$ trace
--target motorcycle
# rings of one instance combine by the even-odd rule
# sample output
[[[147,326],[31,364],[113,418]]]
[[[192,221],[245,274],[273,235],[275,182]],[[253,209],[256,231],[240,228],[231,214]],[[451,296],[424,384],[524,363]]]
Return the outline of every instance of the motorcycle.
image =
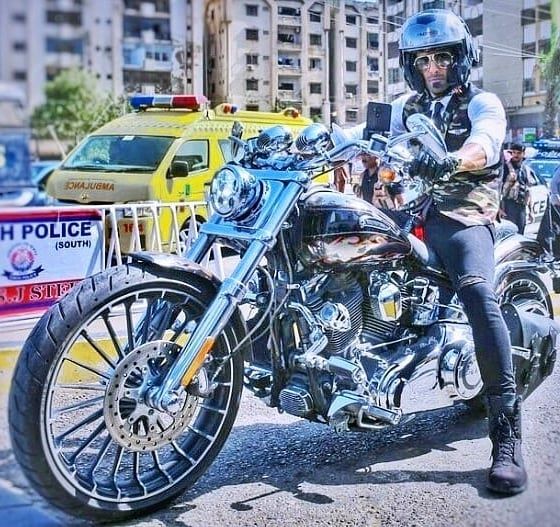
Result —
[[[210,201],[214,212],[185,256],[142,252],[132,255],[129,262],[87,278],[45,313],[26,341],[14,372],[9,401],[9,422],[14,455],[34,488],[52,504],[73,515],[100,520],[123,520],[161,508],[196,483],[221,450],[235,420],[244,386],[277,410],[327,425],[340,433],[350,430],[382,430],[410,420],[419,413],[463,402],[477,407],[483,399],[483,385],[475,357],[471,328],[456,297],[442,304],[440,292],[452,285],[432,252],[421,239],[414,220],[401,225],[382,211],[357,198],[313,183],[314,178],[363,151],[378,156],[387,179],[401,174],[422,194],[429,195],[430,183],[406,175],[415,148],[427,148],[434,155],[445,155],[445,143],[429,119],[416,114],[406,121],[410,132],[393,139],[376,133],[370,139],[348,140],[318,124],[309,125],[295,140],[284,127],[274,126],[245,141],[238,124],[231,133],[231,160],[216,173],[211,186]],[[557,262],[537,243],[498,225],[495,289],[510,332],[520,394],[527,395],[553,371],[557,332],[546,277],[557,277]],[[216,242],[237,251],[239,262],[223,283],[201,265]],[[408,218],[416,219],[423,202],[421,197],[409,206]]]

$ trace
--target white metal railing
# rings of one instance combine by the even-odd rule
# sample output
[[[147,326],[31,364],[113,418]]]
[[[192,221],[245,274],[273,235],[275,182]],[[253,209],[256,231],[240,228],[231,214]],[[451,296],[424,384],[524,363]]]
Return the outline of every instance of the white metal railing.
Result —
[[[129,254],[143,250],[172,253],[183,255],[191,246],[198,235],[200,225],[209,215],[207,203],[201,202],[161,203],[157,202],[117,204],[96,206],[83,206],[43,207],[31,210],[25,215],[32,223],[34,212],[40,217],[42,213],[82,211],[93,210],[102,214],[101,234],[95,241],[101,254],[101,269],[125,263]],[[221,279],[225,276],[221,245],[216,244],[201,264],[210,270]],[[22,320],[35,318],[41,313],[35,312],[31,315],[20,309],[22,315],[9,315],[0,313],[0,327],[6,329],[10,324],[18,323]],[[23,209],[2,209],[0,213],[0,228],[11,221],[10,211]],[[91,263],[88,257],[84,258],[82,279],[86,277]],[[38,278],[26,285],[49,285],[49,281],[43,282]],[[20,240],[9,240],[10,246],[17,244]],[[99,259],[95,267],[99,270]],[[75,280],[81,276],[71,276]],[[54,221],[66,221],[59,218]],[[13,301],[10,307],[14,307]]]

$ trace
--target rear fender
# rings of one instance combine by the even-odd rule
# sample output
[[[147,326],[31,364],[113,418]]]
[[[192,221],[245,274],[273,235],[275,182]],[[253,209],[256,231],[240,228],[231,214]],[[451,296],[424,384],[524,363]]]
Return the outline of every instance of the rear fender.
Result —
[[[550,273],[550,269],[542,262],[541,256],[545,255],[545,251],[537,241],[529,239],[521,235],[517,234],[503,239],[498,242],[495,247],[495,284],[499,284],[505,275],[511,272],[522,271],[531,271],[544,274]]]
[[[220,288],[222,283],[219,278],[201,265],[177,255],[144,251],[135,253],[131,255],[131,265],[140,266],[156,275],[174,279],[183,282],[187,282],[190,276],[195,276],[199,279],[207,281],[217,293]],[[231,321],[236,336],[237,344],[247,335],[248,331],[246,323],[238,307],[232,316]],[[243,356],[247,359],[252,356],[252,346],[250,338],[243,347]]]

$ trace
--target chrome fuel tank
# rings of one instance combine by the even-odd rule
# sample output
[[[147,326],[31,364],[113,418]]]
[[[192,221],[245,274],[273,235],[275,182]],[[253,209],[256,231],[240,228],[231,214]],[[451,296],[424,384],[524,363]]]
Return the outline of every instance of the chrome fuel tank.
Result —
[[[301,249],[299,253],[301,261],[307,266],[318,266],[323,269],[334,268],[340,269],[360,265],[403,258],[411,252],[411,245],[406,236],[395,222],[381,211],[370,204],[352,195],[347,195],[328,189],[318,189],[310,192],[303,200],[301,217],[302,227]]]

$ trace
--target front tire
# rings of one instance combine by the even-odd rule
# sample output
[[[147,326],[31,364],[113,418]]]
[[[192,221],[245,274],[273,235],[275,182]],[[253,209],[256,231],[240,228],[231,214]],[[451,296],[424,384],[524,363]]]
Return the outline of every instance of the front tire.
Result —
[[[99,520],[120,520],[144,514],[164,506],[195,483],[216,457],[229,434],[238,410],[242,389],[243,359],[240,353],[229,355],[240,339],[230,323],[223,331],[198,376],[199,386],[210,388],[207,393],[185,391],[181,409],[173,414],[155,411],[134,395],[152,380],[162,376],[186,342],[215,295],[214,286],[190,274],[189,284],[161,277],[134,266],[119,266],[87,279],[45,313],[24,344],[12,381],[9,402],[9,424],[14,453],[28,479],[36,490],[55,506],[72,515]]]

